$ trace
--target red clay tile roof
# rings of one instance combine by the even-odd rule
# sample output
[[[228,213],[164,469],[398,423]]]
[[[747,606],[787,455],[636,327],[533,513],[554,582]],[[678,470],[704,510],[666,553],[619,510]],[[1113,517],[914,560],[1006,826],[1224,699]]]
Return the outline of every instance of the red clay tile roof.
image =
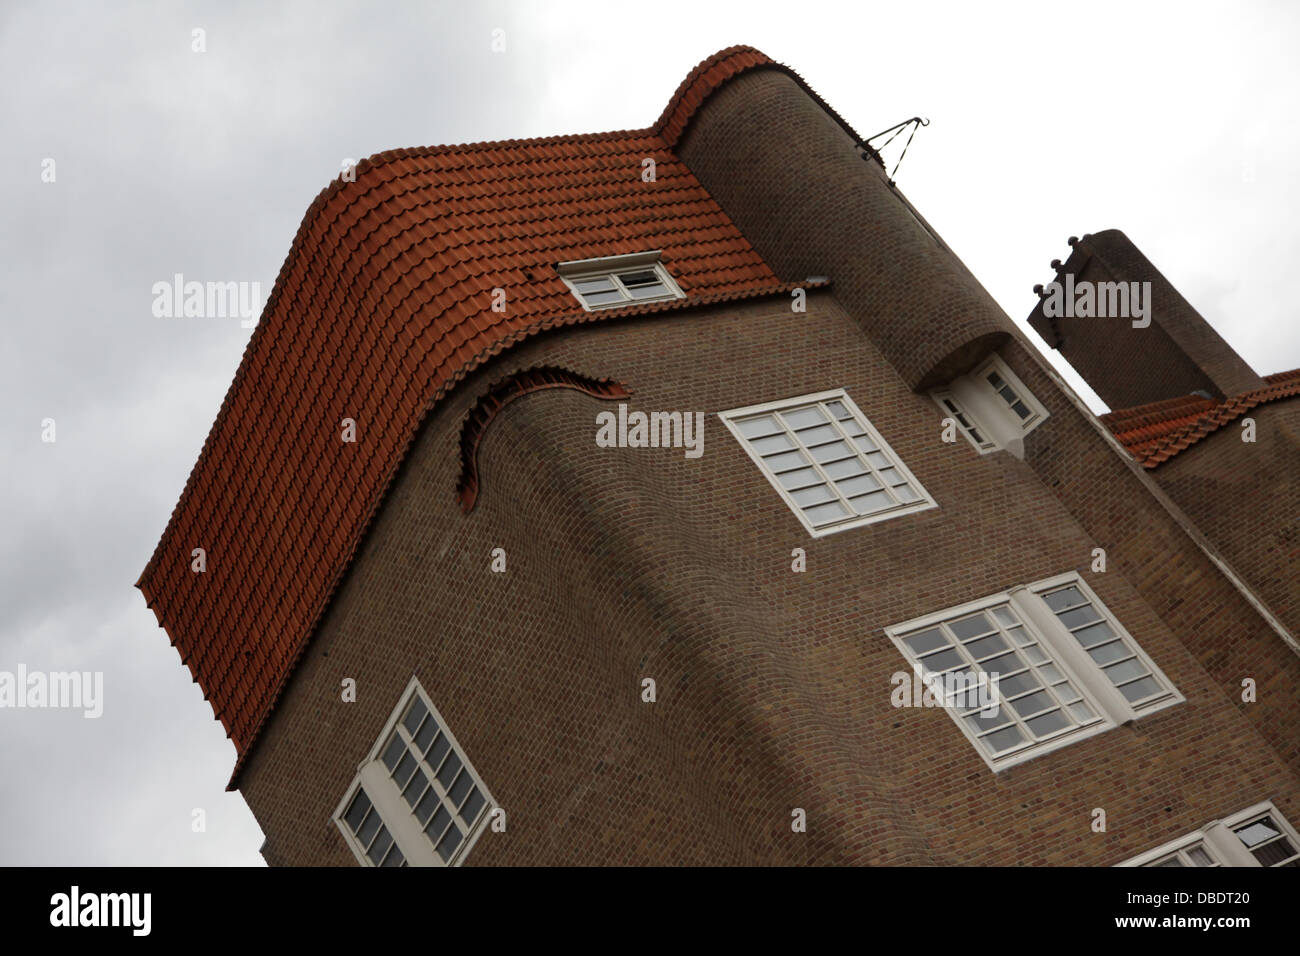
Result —
[[[360,163],[354,182],[332,181],[307,211],[210,433],[165,531],[137,584],[232,739],[239,755],[231,785],[352,558],[425,414],[472,370],[526,337],[554,327],[788,291],[671,149],[706,96],[746,68],[781,68],[753,49],[738,46],[709,58],[687,77],[657,124],[645,130],[388,151]],[[555,263],[658,249],[687,299],[589,313],[582,310],[553,268]],[[191,571],[191,551],[206,549],[207,572]],[[507,290],[507,311],[491,311],[493,288]],[[340,440],[345,417],[356,420],[356,443]],[[656,180],[642,182],[642,159],[656,160]]]
[[[1234,421],[1261,404],[1300,395],[1300,369],[1264,376],[1265,387],[1220,401],[1193,394],[1112,412],[1101,416],[1101,420],[1145,468],[1154,469],[1219,429]]]
[[[875,158],[879,161],[879,156],[874,149],[866,145],[849,124],[834,110],[796,73],[785,65],[774,62],[759,51],[747,46],[737,46],[722,51],[707,59],[693,69],[678,87],[653,128],[672,147],[679,142],[699,108],[713,92],[740,73],[760,69],[768,69],[782,72],[796,82],[811,99]]]

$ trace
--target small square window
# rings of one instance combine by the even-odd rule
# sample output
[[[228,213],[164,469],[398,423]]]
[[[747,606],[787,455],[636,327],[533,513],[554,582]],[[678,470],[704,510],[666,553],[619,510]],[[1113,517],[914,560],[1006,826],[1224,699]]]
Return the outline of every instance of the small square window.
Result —
[[[1003,448],[1023,458],[1023,437],[1048,417],[1048,413],[997,355],[991,355],[970,372],[955,379],[945,388],[932,391],[931,396],[940,408],[947,422],[951,422],[982,455]]]
[[[934,507],[935,503],[842,389],[718,413],[723,421],[813,537]]]
[[[683,298],[684,294],[659,260],[660,251],[561,263],[556,267],[561,277],[588,311],[645,302]]]

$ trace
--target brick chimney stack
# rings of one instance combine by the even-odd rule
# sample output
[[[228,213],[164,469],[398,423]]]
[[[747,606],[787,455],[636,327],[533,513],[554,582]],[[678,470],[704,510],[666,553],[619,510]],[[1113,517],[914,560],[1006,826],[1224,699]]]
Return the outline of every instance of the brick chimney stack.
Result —
[[[1028,321],[1051,347],[1059,350],[1112,410],[1200,392],[1219,399],[1264,386],[1264,381],[1228,344],[1121,231],[1112,229],[1070,240],[1072,251],[1065,263],[1053,262],[1059,294],[1053,302],[1053,287],[1036,287],[1041,299]],[[1131,301],[1126,315],[1099,314],[1096,305],[1091,310],[1076,297],[1104,290],[1099,299],[1114,301],[1115,283],[1122,283],[1143,298]],[[1139,301],[1146,314],[1139,314],[1132,305]],[[1060,315],[1062,301],[1069,311]]]

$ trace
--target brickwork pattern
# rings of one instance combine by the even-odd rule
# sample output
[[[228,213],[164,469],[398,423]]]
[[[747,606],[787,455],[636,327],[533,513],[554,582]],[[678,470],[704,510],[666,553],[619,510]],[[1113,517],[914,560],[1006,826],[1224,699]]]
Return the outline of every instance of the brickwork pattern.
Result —
[[[467,864],[1111,864],[1267,796],[1292,818],[1300,817],[1300,782],[1230,699],[1231,684],[1206,670],[1127,573],[1205,574],[1196,554],[1149,505],[1128,503],[1140,479],[1069,411],[1026,353],[1007,358],[1053,414],[1028,443],[1066,472],[1101,470],[1079,491],[1134,533],[1112,542],[1111,571],[1087,571],[1096,538],[1082,527],[1031,463],[942,442],[938,409],[906,385],[830,293],[817,293],[804,316],[777,300],[557,333],[521,346],[466,382],[428,421],[348,578],[241,778],[241,789],[269,838],[268,856],[286,864],[353,864],[329,816],[413,671],[419,677],[508,815],[507,833],[485,833]],[[882,627],[1070,569],[1079,570],[1189,701],[994,775],[945,712],[891,707],[889,676],[907,667]],[[843,386],[940,505],[937,509],[812,540],[712,412]],[[458,430],[480,392],[507,373],[542,363],[629,383],[633,409],[708,411],[703,458],[689,461],[679,449],[601,449],[595,445],[595,416],[607,403],[560,389],[524,397],[504,409],[480,447],[482,493],[474,513],[462,515],[455,498]],[[649,675],[659,684],[656,704],[640,701],[640,680]],[[342,678],[358,679],[359,702],[340,702]],[[809,833],[790,832],[793,807],[808,810]],[[493,547],[507,550],[507,573],[488,571]],[[1088,829],[1095,806],[1108,811],[1108,833]],[[806,549],[808,572],[791,571],[793,548]]]
[[[1263,387],[1265,383],[1205,320],[1122,231],[1111,229],[1081,238],[1054,278],[1063,283],[1065,274],[1073,274],[1076,282],[1150,282],[1151,325],[1134,328],[1132,317],[1046,317],[1041,300],[1029,318],[1030,324],[1076,368],[1098,395],[1111,409],[1121,409],[1205,391],[1217,399]]]
[[[1156,481],[1222,551],[1235,570],[1247,579],[1293,634],[1300,633],[1300,493],[1300,404],[1294,400],[1257,407],[1248,414],[1254,423],[1255,442],[1243,441],[1242,419],[1201,439],[1195,447],[1171,459],[1153,472]]]

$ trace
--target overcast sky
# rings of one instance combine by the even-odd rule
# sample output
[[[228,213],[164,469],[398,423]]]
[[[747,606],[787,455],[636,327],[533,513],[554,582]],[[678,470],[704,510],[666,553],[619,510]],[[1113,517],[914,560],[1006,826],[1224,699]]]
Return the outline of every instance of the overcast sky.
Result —
[[[918,113],[933,120],[913,141],[897,182],[1011,316],[1022,325],[1068,236],[1121,227],[1258,372],[1300,367],[1300,325],[1285,285],[1300,252],[1295,222],[1300,161],[1300,4],[1095,3],[1044,10],[1042,4],[798,3],[555,3],[25,3],[0,3],[0,456],[5,492],[0,499],[0,669],[103,671],[103,717],[53,710],[0,710],[0,864],[260,864],[261,832],[238,794],[224,793],[236,753],[134,585],[166,524],[252,334],[235,319],[155,319],[151,286],[178,273],[202,281],[257,281],[268,294],[306,207],[344,161],[391,148],[646,127],[691,67],[720,48],[744,42],[793,67],[864,136]],[[191,832],[193,809],[206,810],[206,833]],[[41,441],[45,418],[55,419],[56,442]],[[206,53],[193,52],[193,29],[205,30]],[[495,29],[505,30],[506,51],[492,52]]]

